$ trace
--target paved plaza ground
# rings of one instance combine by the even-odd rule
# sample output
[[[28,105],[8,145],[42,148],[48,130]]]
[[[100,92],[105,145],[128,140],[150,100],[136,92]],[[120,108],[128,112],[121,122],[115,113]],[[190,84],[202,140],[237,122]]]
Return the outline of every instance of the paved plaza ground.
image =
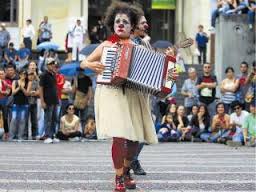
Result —
[[[68,192],[84,191],[91,192],[111,192],[113,187],[113,181],[114,175],[111,160],[111,142],[107,141],[88,142],[73,143],[63,142],[56,144],[44,144],[41,142],[16,142],[0,143],[0,192],[17,192],[22,191],[35,192],[50,191],[55,192],[59,191]],[[204,191],[208,192],[215,191],[243,192],[248,191],[256,191],[256,183],[255,148],[239,147],[241,148],[232,148],[224,145],[203,143],[192,143],[169,143],[146,146],[141,155],[141,163],[147,172],[147,176],[136,176],[138,188],[135,192],[193,192]]]

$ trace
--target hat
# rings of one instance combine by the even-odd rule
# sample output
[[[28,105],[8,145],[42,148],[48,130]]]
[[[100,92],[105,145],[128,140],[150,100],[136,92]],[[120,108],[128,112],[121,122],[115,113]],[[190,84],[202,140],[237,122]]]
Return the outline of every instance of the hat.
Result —
[[[51,64],[56,64],[56,62],[54,58],[48,58],[46,61],[47,66],[48,65]]]

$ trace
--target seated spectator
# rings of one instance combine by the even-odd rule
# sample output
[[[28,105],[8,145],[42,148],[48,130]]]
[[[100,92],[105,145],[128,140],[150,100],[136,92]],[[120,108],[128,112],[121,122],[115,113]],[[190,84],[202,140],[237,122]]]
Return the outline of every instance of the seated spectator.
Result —
[[[31,53],[29,49],[27,47],[26,49],[24,43],[22,43],[21,42],[20,47],[17,53],[18,57],[18,62],[17,60],[16,68],[19,69],[25,68],[28,63],[28,60]]]
[[[228,16],[230,14],[246,14],[248,11],[248,0],[236,0],[232,2],[233,9],[227,11]]]
[[[19,80],[17,80],[13,81],[12,86],[13,103],[12,110],[12,117],[10,125],[10,139],[16,139],[23,140],[24,138],[24,133],[26,128],[27,122],[28,102],[28,95],[27,88],[28,84],[26,79],[27,75],[26,71],[24,69],[19,71]]]
[[[62,117],[60,123],[60,129],[57,134],[57,139],[58,137],[61,141],[62,140],[79,141],[81,136],[80,127],[79,128],[80,123],[80,119],[74,114],[75,110],[73,103],[66,106],[66,114],[63,116]]]
[[[187,117],[189,121],[190,122],[193,116],[197,115],[199,107],[198,109],[198,105],[193,105],[192,107],[192,111],[191,112]]]
[[[96,126],[95,120],[93,116],[91,115],[90,114],[87,118],[84,129],[84,137],[87,139],[97,139]]]
[[[181,94],[185,97],[184,104],[186,108],[186,114],[190,114],[192,109],[192,106],[197,104],[199,103],[198,96],[198,90],[196,86],[197,82],[197,76],[195,68],[189,68],[188,70],[188,74],[189,78],[184,81],[181,91]]]
[[[248,19],[249,29],[253,30],[251,29],[253,29],[253,25],[255,24],[255,16],[256,8],[256,4],[255,0],[249,0],[248,11]]]
[[[218,0],[217,5],[217,9],[213,11],[211,19],[211,26],[213,27],[212,31],[215,27],[216,20],[219,16],[220,15],[228,15],[230,11],[231,10],[235,9],[237,6],[237,1],[235,0]]]
[[[164,121],[161,125],[159,130],[157,134],[159,142],[176,141],[178,141],[179,135],[179,134],[173,121],[173,117],[171,113],[168,113],[165,117]]]
[[[243,129],[243,133],[244,141],[245,145],[249,145],[250,146],[255,147],[256,141],[256,102],[254,101],[252,101],[250,105],[250,113],[245,119],[245,121],[242,127]]]
[[[173,117],[175,116],[177,109],[177,105],[175,104],[171,104],[169,105],[168,105],[166,113],[169,114],[167,113],[171,113]]]
[[[4,56],[5,62],[8,63],[12,62],[15,63],[18,58],[17,54],[17,50],[14,48],[14,44],[11,42],[10,41],[8,48],[6,48]]]
[[[211,128],[211,135],[210,140],[211,142],[226,143],[227,138],[229,137],[230,131],[230,117],[229,115],[225,113],[224,104],[225,103],[218,103],[216,106],[216,114],[213,118]]]
[[[174,120],[173,120],[175,125],[181,136],[179,139],[182,141],[189,141],[191,138],[188,133],[189,133],[190,129],[188,126],[189,125],[189,121],[185,115],[185,110],[184,106],[180,105],[181,106],[178,106],[176,113],[175,117],[174,115]]]
[[[239,84],[239,79],[236,79],[234,72],[234,69],[231,67],[227,67],[225,71],[226,75],[226,78],[221,82],[221,86],[220,87],[222,95],[221,99],[224,104],[225,108],[225,113],[230,113],[231,103],[236,100],[236,91],[238,90]]]
[[[199,107],[199,112],[195,115],[192,118],[190,122],[189,127],[191,131],[190,132],[192,137],[192,141],[201,141],[201,137],[202,138],[209,137],[210,133],[209,131],[210,125],[210,116],[206,105],[202,104]],[[202,139],[203,140],[205,141],[205,139]]]
[[[172,103],[173,104],[169,104],[167,107],[167,109],[164,113],[165,115],[161,118],[161,122],[157,123],[155,129],[156,127],[156,132],[157,134],[159,130],[161,126],[161,124],[165,121],[166,115],[167,114],[171,114],[173,118],[176,114],[177,107],[176,104]]]
[[[246,111],[242,110],[242,104],[237,101],[234,101],[232,104],[233,111],[234,111],[230,116],[230,123],[231,129],[234,134],[231,138],[233,140],[227,141],[227,144],[230,146],[238,146],[242,145],[243,141],[244,141],[243,137],[242,126],[244,124],[245,120],[249,113]]]

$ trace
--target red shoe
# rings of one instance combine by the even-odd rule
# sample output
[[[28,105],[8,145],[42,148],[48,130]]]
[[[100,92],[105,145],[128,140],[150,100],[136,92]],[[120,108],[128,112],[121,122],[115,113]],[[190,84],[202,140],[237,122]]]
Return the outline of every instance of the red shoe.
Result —
[[[115,188],[113,192],[126,192],[125,183],[124,185],[124,180],[123,176],[117,176],[116,174],[115,183]]]
[[[126,189],[136,189],[136,184],[135,180],[131,177],[130,170],[131,169],[126,169],[128,170],[124,171],[124,182]]]

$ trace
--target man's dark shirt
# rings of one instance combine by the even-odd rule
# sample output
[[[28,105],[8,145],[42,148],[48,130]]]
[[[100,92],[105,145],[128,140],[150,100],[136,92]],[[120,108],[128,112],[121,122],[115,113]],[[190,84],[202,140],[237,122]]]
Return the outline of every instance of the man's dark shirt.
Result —
[[[55,75],[46,70],[40,77],[40,81],[39,84],[42,88],[43,86],[43,94],[44,100],[47,105],[56,105],[58,104],[57,87],[56,79]]]

